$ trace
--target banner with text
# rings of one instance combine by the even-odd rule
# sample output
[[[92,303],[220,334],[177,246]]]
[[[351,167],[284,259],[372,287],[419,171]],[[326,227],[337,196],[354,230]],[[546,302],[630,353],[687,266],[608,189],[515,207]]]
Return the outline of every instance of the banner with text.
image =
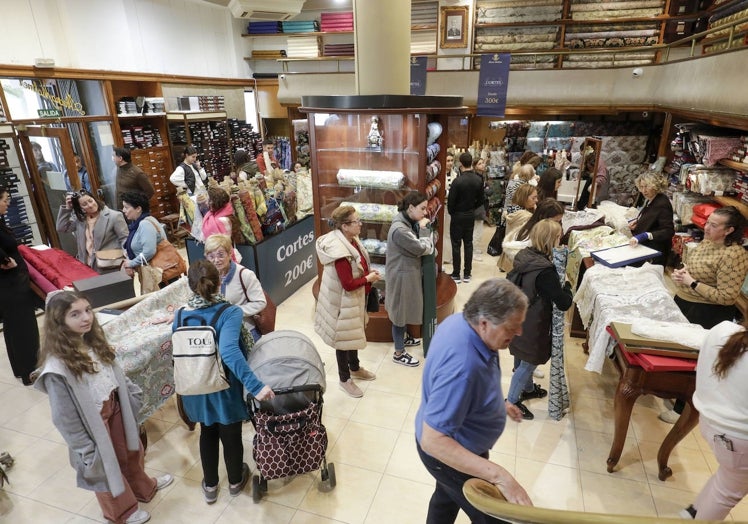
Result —
[[[411,57],[410,68],[410,95],[418,95],[422,96],[426,94],[427,66],[427,57],[423,56],[416,57]]]
[[[504,117],[506,105],[509,73],[511,58],[509,53],[482,54],[479,77],[479,86],[477,104],[477,116],[483,116]]]

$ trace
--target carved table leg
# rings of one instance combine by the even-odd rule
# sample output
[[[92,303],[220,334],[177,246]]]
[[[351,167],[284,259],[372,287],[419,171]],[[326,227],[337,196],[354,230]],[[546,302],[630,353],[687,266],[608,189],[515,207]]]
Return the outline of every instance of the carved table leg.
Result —
[[[625,441],[627,431],[633,406],[640,393],[639,391],[632,388],[625,379],[625,376],[622,376],[617,387],[614,402],[615,422],[614,437],[607,461],[607,472],[612,473],[620,458]]]
[[[659,480],[663,481],[672,475],[672,471],[667,465],[668,458],[674,447],[698,424],[699,418],[699,413],[693,406],[690,399],[686,404],[683,412],[670,431],[665,438],[658,451],[657,459],[659,472],[658,475]]]
[[[178,413],[181,419],[186,425],[190,431],[194,431],[195,427],[195,422],[191,421],[188,417],[183,407],[181,395],[176,394],[176,402]]]

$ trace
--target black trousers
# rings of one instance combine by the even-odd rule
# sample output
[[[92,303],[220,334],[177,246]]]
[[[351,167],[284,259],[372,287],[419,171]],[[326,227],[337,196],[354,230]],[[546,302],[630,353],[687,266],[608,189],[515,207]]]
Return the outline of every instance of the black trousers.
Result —
[[[464,256],[465,260],[464,267],[464,275],[470,276],[472,269],[473,243],[473,232],[475,222],[473,212],[465,213],[456,214],[451,217],[450,230],[453,264],[453,275],[459,276],[462,267],[461,254],[461,245],[464,244]]]
[[[28,273],[19,271],[0,283],[0,313],[2,317],[4,341],[13,373],[15,377],[21,377],[25,384],[29,382],[29,374],[36,369],[37,365],[39,345],[39,332],[34,308],[35,296],[30,288],[30,281]]]
[[[226,467],[229,484],[238,484],[242,479],[242,468],[244,451],[242,437],[242,421],[227,425],[218,423],[208,426],[201,423],[201,429],[199,447],[205,485],[211,487],[218,486],[219,442],[223,445],[224,462]]]
[[[359,371],[360,365],[357,350],[336,350],[336,358],[338,366],[339,377],[341,382],[346,382],[350,377],[350,371]]]
[[[462,489],[464,482],[473,477],[452,468],[425,453],[416,440],[417,450],[421,460],[428,471],[436,480],[436,488],[430,500],[426,524],[450,524],[454,523],[461,508],[467,514],[473,524],[478,524],[506,523],[506,521],[497,519],[485,514],[470,504],[463,494]],[[482,458],[488,458],[488,452],[482,455]]]

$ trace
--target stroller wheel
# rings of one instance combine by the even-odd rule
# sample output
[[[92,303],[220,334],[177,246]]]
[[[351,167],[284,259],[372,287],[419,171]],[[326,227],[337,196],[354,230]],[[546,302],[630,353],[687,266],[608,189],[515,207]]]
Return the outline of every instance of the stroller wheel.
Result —
[[[336,485],[336,479],[335,475],[334,464],[328,463],[326,468],[321,469],[321,481],[318,487],[319,491],[326,492],[332,491]]]
[[[252,477],[252,497],[254,503],[259,503],[262,497],[261,482],[259,474]]]

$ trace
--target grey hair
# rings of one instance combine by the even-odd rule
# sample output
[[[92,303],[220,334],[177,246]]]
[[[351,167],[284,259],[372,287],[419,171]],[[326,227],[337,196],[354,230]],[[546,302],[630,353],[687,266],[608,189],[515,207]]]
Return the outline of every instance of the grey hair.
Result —
[[[519,311],[524,312],[528,306],[528,299],[522,290],[506,279],[497,277],[485,280],[471,296],[464,307],[463,316],[470,324],[475,325],[479,323],[481,318],[484,318],[493,324],[498,325],[506,322],[508,318]]]

